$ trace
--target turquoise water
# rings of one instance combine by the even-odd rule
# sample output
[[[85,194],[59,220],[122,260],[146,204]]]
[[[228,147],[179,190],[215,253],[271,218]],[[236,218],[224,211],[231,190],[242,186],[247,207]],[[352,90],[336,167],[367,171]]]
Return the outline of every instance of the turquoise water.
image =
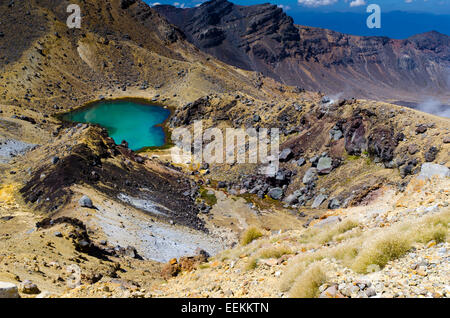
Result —
[[[63,118],[72,122],[97,124],[107,129],[109,136],[113,138],[117,145],[124,140],[128,142],[130,150],[138,150],[146,147],[159,146],[165,145],[165,134],[163,128],[155,125],[161,124],[171,115],[169,110],[159,106],[144,104],[128,101],[103,101],[86,108],[69,113],[64,115]]]

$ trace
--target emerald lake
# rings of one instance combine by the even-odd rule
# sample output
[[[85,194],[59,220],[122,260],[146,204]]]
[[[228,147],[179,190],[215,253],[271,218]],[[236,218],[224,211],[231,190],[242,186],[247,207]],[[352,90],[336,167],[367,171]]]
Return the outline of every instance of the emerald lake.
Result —
[[[88,123],[97,124],[107,129],[109,136],[114,139],[116,144],[120,144],[123,140],[127,141],[130,149],[135,150],[139,150],[146,147],[157,147],[165,145],[165,133],[163,127],[161,126],[170,115],[170,110],[154,105],[125,100],[116,100],[112,101],[102,101],[72,112],[62,115],[64,120],[80,123]]]

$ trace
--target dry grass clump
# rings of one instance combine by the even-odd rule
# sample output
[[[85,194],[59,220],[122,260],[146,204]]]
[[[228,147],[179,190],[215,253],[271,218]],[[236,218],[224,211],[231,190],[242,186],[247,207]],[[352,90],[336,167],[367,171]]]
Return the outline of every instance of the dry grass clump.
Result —
[[[307,268],[311,264],[324,258],[324,255],[320,252],[313,253],[309,253],[301,254],[297,256],[291,261],[290,265],[284,273],[282,277],[282,280],[280,285],[280,289],[284,292],[290,290],[294,283],[297,279]]]
[[[411,232],[417,242],[427,243],[433,240],[437,243],[445,242],[448,236],[450,219],[450,209],[436,215],[427,217],[419,224],[419,228],[412,231]]]
[[[364,273],[367,272],[370,265],[378,265],[381,269],[390,261],[400,258],[411,248],[412,240],[403,233],[399,233],[395,231],[386,232],[380,233],[379,237],[372,240],[365,246],[363,247],[353,263],[352,267],[355,271]]]
[[[437,243],[441,243],[446,241],[448,234],[448,227],[445,226],[441,224],[439,224],[427,228],[427,227],[421,229],[417,234],[417,241],[423,243],[427,243],[434,240]]]
[[[292,254],[293,252],[290,247],[283,245],[279,245],[281,246],[275,246],[262,249],[259,253],[259,257],[264,259],[271,258],[279,258],[284,255],[288,254]]]
[[[259,259],[278,258],[282,257],[284,255],[293,253],[292,249],[285,245],[281,245],[279,246],[272,246],[263,248],[259,250],[257,250],[257,249],[252,252],[256,255],[253,255],[248,261],[246,267],[247,270],[252,270],[256,268],[257,268]]]
[[[241,245],[247,245],[253,241],[263,236],[262,232],[258,229],[255,227],[249,227],[243,234],[241,240]]]
[[[313,263],[299,276],[298,276],[290,290],[290,297],[299,298],[313,298],[319,296],[319,288],[322,284],[326,282],[326,275],[319,263]]]
[[[359,226],[359,223],[351,219],[346,220],[336,224],[322,227],[313,227],[306,230],[304,234],[302,234],[299,240],[300,243],[313,243],[321,245],[333,241],[343,241],[346,237],[342,235]],[[348,235],[347,237],[352,237],[352,235]]]
[[[258,258],[256,257],[251,257],[246,265],[246,270],[253,270],[257,268],[258,264]]]

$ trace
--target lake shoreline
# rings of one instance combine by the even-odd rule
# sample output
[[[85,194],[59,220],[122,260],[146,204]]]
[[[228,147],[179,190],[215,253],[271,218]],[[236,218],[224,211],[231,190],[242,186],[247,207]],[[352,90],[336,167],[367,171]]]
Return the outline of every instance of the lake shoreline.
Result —
[[[150,106],[159,107],[169,111],[167,118],[162,122],[151,127],[161,127],[163,131],[164,137],[164,144],[159,146],[148,146],[142,147],[133,151],[136,153],[140,153],[145,152],[151,150],[164,150],[173,147],[173,144],[171,142],[171,131],[168,124],[175,111],[176,107],[166,105],[161,102],[152,100],[148,98],[138,97],[116,97],[118,98],[100,99],[92,100],[69,111],[53,115],[54,118],[63,123],[69,124],[80,123],[77,121],[73,121],[66,118],[69,114],[73,114],[77,113],[82,112],[87,109],[94,107],[98,105],[111,103],[118,102],[128,102],[144,106]],[[99,124],[93,123],[89,123],[89,124],[98,126],[102,128],[107,128]]]

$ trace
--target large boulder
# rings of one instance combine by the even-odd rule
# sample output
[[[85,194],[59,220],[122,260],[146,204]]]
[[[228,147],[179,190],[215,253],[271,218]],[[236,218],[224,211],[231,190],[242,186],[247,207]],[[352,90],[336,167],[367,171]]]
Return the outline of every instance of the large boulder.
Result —
[[[87,195],[83,195],[78,202],[81,207],[89,208],[93,208],[94,207],[92,201]]]
[[[397,139],[395,138],[393,130],[388,128],[375,128],[371,133],[368,138],[368,148],[369,154],[379,158],[382,162],[387,162],[391,161],[394,157],[394,152],[398,144]]]
[[[37,285],[32,282],[28,280],[25,280],[25,281],[21,283],[20,288],[22,293],[27,294],[33,295],[41,293]]]
[[[338,216],[331,216],[324,219],[323,219],[314,225],[314,227],[321,227],[333,224],[335,224],[341,221],[341,218]]]
[[[304,184],[309,184],[313,182],[319,178],[317,176],[318,172],[316,168],[309,168],[306,172],[302,180]]]
[[[18,298],[20,297],[18,293],[18,287],[14,284],[6,282],[0,282],[0,298]]]
[[[330,157],[326,156],[320,158],[317,164],[317,170],[319,174],[327,174],[331,172],[333,168],[332,164],[332,160]]]
[[[320,206],[327,198],[327,196],[323,194],[319,194],[314,200],[312,206],[311,204],[311,208],[316,208],[320,207]]]
[[[277,187],[276,188],[272,188],[268,193],[268,196],[273,199],[276,200],[280,200],[282,198],[283,194],[283,190],[281,188]]]
[[[336,141],[342,138],[343,136],[343,131],[342,133],[341,128],[336,125],[329,131],[330,139]]]
[[[292,149],[288,148],[286,148],[282,150],[279,155],[279,160],[282,162],[289,161],[293,154]]]
[[[433,146],[432,147],[431,146],[427,152],[426,152],[424,157],[426,162],[433,162],[436,158],[437,153],[438,155],[439,149]]]
[[[420,173],[418,177],[420,179],[428,179],[434,176],[440,177],[441,178],[450,177],[450,169],[445,166],[437,164],[429,163],[423,163],[421,167],[421,169]]]

